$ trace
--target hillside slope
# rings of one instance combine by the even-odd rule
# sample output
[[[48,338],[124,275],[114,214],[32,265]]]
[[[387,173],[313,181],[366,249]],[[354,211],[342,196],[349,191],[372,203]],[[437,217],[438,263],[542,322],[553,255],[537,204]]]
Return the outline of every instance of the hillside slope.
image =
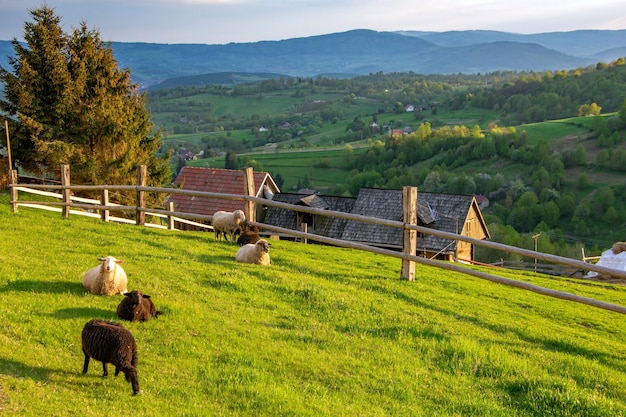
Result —
[[[0,341],[0,412],[25,416],[54,415],[110,416],[128,414],[129,408],[145,416],[188,415],[221,416],[349,416],[479,415],[484,416],[626,416],[626,355],[623,350],[626,325],[621,315],[427,267],[419,267],[415,283],[399,280],[400,261],[352,250],[273,240],[271,252],[273,265],[266,268],[234,262],[235,245],[214,241],[211,233],[175,232],[106,223],[76,216],[63,220],[59,214],[22,207],[17,214],[10,213],[7,194],[0,195]],[[121,376],[102,379],[99,362],[92,362],[89,372],[82,376],[81,327],[91,318],[116,319],[115,308],[121,297],[92,296],[80,287],[82,272],[95,264],[95,257],[111,254],[123,260],[130,287],[150,294],[163,315],[146,323],[123,323],[136,336],[139,352],[139,381],[144,394],[131,399],[131,387]],[[618,303],[626,299],[626,288],[589,282],[501,272],[507,276],[547,287]]]

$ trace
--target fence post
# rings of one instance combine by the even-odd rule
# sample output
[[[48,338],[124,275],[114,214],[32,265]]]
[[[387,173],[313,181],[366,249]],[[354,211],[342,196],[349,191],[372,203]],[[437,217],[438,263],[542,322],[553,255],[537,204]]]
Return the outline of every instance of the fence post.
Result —
[[[146,192],[141,190],[137,190],[136,213],[136,224],[141,226],[145,225],[145,211],[139,209],[145,209],[146,205]],[[146,187],[147,171],[147,165],[141,165],[138,170],[138,178],[137,183],[139,187]]]
[[[405,186],[402,190],[403,218],[404,224],[417,225],[417,188]],[[417,248],[417,233],[415,230],[407,229],[403,229],[403,253],[407,255],[415,256]],[[413,281],[415,278],[415,261],[403,259],[402,262],[401,278],[406,280]]]
[[[64,218],[69,218],[70,213],[71,197],[70,199],[71,194],[71,190],[65,187],[71,186],[70,177],[70,169],[69,165],[63,164],[61,167],[61,182],[63,187],[62,192],[63,199],[62,214]]]
[[[255,188],[253,172],[253,167],[248,167],[244,169],[244,195],[248,196],[255,197]],[[255,222],[256,220],[256,207],[254,201],[245,200],[244,213],[246,217],[246,221]]]
[[[171,214],[169,214],[168,217],[168,229],[170,230],[174,230],[175,228],[174,216]],[[174,211],[174,202],[171,202],[171,200],[168,204],[168,208],[170,212],[170,213]]]
[[[109,204],[109,190],[107,189],[103,189],[102,192],[102,205],[104,206],[108,206]],[[110,213],[108,208],[104,208],[101,213],[101,217],[102,221],[107,222],[109,221],[109,215]]]
[[[11,209],[12,213],[18,213],[18,192],[17,187],[18,179],[17,170],[10,170],[10,189]]]
[[[302,231],[304,234],[308,233],[308,224],[305,222],[304,221],[301,225]],[[303,241],[306,245],[308,242],[308,240],[305,236]]]

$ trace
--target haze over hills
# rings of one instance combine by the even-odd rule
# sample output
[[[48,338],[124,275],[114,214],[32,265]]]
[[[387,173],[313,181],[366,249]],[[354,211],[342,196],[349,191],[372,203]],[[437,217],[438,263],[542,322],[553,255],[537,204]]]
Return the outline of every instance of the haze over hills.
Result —
[[[276,41],[263,41],[251,43],[232,43],[220,45],[188,44],[131,43],[115,42],[111,43],[120,67],[130,67],[133,80],[145,88],[153,87],[168,79],[212,73],[266,73],[302,77],[326,76],[345,77],[381,72],[412,72],[422,74],[453,73],[481,73],[497,71],[538,71],[571,69],[614,60],[626,54],[626,30],[587,30],[533,34],[528,35],[494,31],[465,31],[427,32],[411,31],[383,32],[361,29],[352,31]],[[12,55],[13,49],[9,41],[0,41],[1,66],[7,68],[6,55]],[[170,80],[167,85],[176,84]]]

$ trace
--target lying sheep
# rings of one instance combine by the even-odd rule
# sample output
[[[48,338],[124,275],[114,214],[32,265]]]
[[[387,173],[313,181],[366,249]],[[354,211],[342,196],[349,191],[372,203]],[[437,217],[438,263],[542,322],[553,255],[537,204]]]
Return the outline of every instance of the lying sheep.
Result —
[[[108,256],[104,258],[97,258],[102,264],[87,271],[83,276],[83,287],[93,294],[102,295],[124,294],[127,290],[127,276],[120,264],[124,262],[112,256]]]
[[[128,330],[118,323],[97,319],[91,319],[84,327],[82,331],[82,349],[85,356],[83,370],[83,374],[87,374],[90,357],[103,363],[103,377],[108,376],[107,364],[110,363],[115,366],[115,377],[120,371],[124,373],[127,381],[131,382],[134,396],[141,392],[139,386],[136,366],[138,362],[137,346],[134,338]]]
[[[236,261],[255,264],[264,265],[270,265],[269,248],[269,244],[265,239],[261,239],[254,244],[247,244],[241,247],[237,252],[235,257]]]
[[[230,241],[234,243],[234,236],[236,231],[245,223],[246,219],[244,212],[241,210],[236,210],[233,212],[218,211],[214,213],[212,220],[212,224],[214,231],[216,240],[220,240],[223,236],[225,240],[227,234]]]
[[[138,290],[134,290],[125,294],[124,298],[117,307],[117,315],[122,319],[132,321],[146,321],[153,317],[158,317],[162,312],[157,310],[149,295],[145,294]]]

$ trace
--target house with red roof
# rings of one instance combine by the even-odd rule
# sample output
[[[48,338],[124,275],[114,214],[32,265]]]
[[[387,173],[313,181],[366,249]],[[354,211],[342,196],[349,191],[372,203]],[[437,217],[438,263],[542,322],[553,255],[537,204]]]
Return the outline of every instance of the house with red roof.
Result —
[[[174,186],[184,190],[240,195],[246,195],[243,170],[235,170],[184,166],[174,181]],[[222,199],[176,194],[172,194],[166,203],[174,202],[174,211],[211,216],[217,211],[225,211],[244,210],[245,202],[241,200]],[[270,199],[280,190],[268,172],[253,172],[254,187],[255,197]],[[262,207],[257,204],[257,219],[262,219]]]

